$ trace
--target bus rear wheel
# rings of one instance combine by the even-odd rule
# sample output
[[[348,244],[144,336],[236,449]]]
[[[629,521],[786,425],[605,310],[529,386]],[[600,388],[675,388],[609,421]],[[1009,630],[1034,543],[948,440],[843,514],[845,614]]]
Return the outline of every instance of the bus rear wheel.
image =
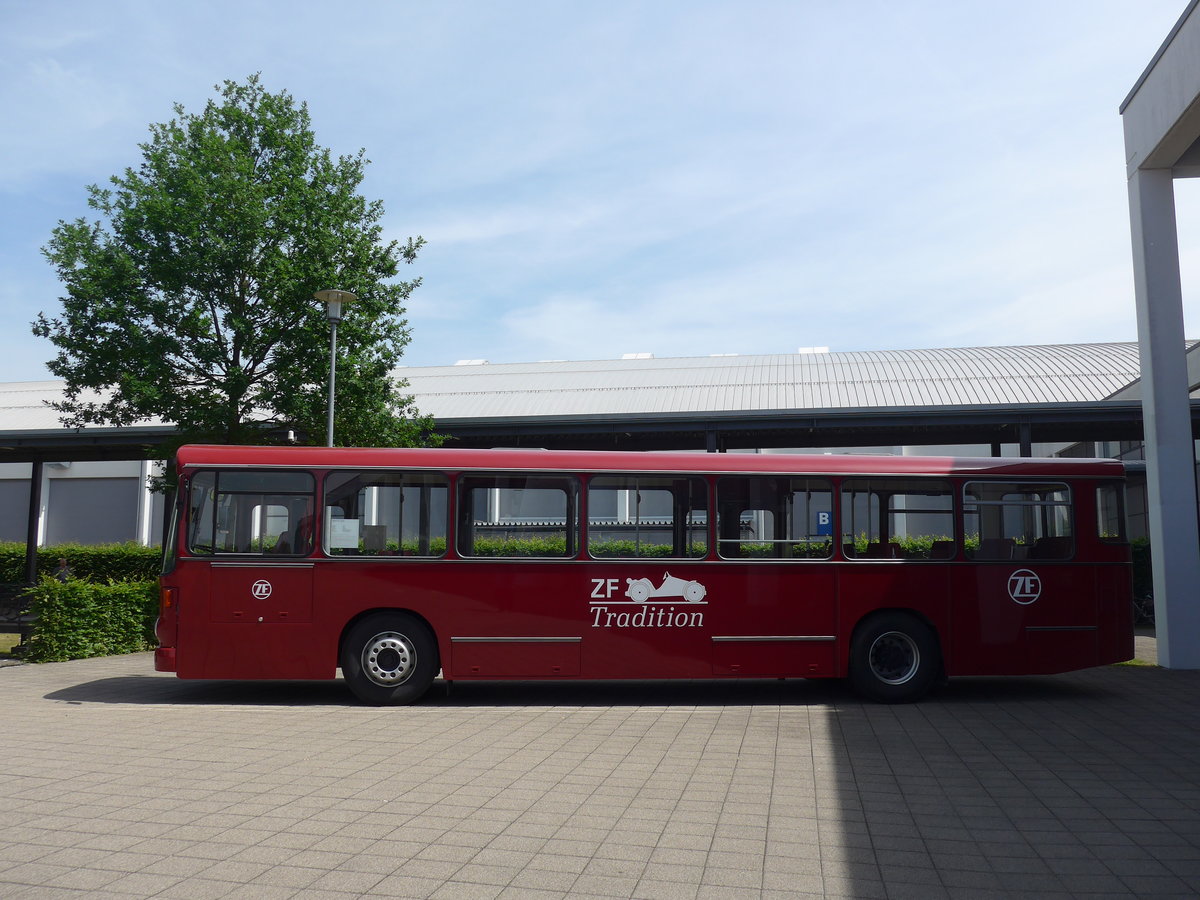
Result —
[[[410,704],[419,699],[429,688],[438,670],[436,641],[428,627],[416,617],[402,613],[389,613],[370,616],[358,622],[346,633],[341,646],[340,661],[344,679],[355,696],[366,704],[378,706]]]
[[[941,656],[937,637],[931,628],[915,616],[900,612],[884,612],[868,618],[856,630],[850,646],[849,679],[856,692],[870,699],[887,703],[908,703],[921,698],[933,684],[941,669]]]

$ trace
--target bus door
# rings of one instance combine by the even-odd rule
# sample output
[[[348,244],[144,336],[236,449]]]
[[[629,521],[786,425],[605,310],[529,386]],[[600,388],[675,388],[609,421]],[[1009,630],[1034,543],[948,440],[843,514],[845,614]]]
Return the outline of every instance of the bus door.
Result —
[[[475,473],[462,476],[458,481],[456,550],[461,561],[454,564],[458,614],[446,619],[450,652],[442,658],[443,670],[455,678],[575,677],[581,675],[585,627],[577,611],[588,595],[577,584],[582,569],[569,561],[578,555],[580,536],[580,483],[577,477],[557,474]]]
[[[956,574],[954,605],[956,646],[951,674],[988,674],[1047,673],[1096,665],[1097,653],[1097,614],[1094,572],[1090,567],[1074,565],[1074,518],[1070,487],[1062,482],[968,482],[964,488],[965,553],[976,564],[960,568]]]
[[[712,674],[726,676],[820,677],[834,675],[836,670],[837,570],[828,562],[833,556],[833,487],[827,479],[787,475],[722,477],[717,484],[717,516],[718,556],[727,562],[713,569],[711,645]]]
[[[312,674],[311,661],[305,663],[307,643],[296,629],[311,626],[313,614],[313,563],[309,558],[313,541],[313,476],[306,472],[216,470],[197,473],[191,480],[189,550],[192,556],[208,556],[207,595],[199,605],[183,596],[180,607],[181,620],[188,622],[186,642],[178,649],[182,675],[197,662],[206,677],[306,677]],[[197,582],[192,590],[205,590]]]

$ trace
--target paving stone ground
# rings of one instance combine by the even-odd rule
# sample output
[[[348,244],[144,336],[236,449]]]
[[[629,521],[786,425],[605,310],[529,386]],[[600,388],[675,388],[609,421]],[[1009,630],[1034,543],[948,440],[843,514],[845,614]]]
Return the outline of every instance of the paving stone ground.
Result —
[[[340,682],[262,683],[185,682],[153,671],[149,654],[0,669],[0,898],[29,898],[504,898],[1079,898],[1200,897],[1200,673],[1120,665],[1055,677],[956,680],[922,704],[894,707],[864,704],[839,683],[806,682],[566,684],[457,684],[410,708],[375,709],[357,705]],[[1140,639],[1139,654],[1153,659],[1153,644]]]

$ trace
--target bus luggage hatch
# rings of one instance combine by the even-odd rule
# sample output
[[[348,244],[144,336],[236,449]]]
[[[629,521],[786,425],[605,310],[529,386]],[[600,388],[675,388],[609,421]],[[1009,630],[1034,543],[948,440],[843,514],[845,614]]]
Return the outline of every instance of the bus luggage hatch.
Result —
[[[261,623],[266,624],[311,623],[313,606],[313,564],[309,562],[281,563],[229,563],[212,564],[212,598],[210,608],[211,621],[215,623]]]

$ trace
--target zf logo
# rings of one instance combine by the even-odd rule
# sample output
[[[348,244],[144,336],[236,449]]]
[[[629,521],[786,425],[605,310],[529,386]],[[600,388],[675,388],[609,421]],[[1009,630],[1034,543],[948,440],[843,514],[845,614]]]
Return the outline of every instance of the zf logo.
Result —
[[[267,580],[258,580],[252,586],[251,591],[252,595],[255,599],[264,600],[270,597],[272,593],[272,585]]]
[[[1041,585],[1040,578],[1032,570],[1023,569],[1013,572],[1008,578],[1008,592],[1012,600],[1019,604],[1026,605],[1031,604],[1039,598],[1041,591]]]

